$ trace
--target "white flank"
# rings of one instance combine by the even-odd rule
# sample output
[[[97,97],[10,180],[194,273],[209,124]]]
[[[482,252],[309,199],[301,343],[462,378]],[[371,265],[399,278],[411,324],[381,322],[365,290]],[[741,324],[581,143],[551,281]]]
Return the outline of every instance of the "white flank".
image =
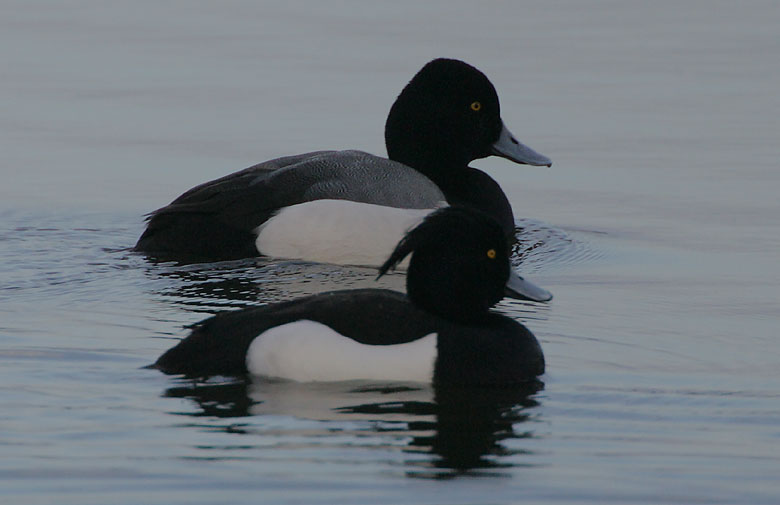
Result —
[[[260,253],[267,256],[346,265],[367,266],[380,266],[389,256],[405,233],[417,224],[434,209],[404,209],[344,200],[316,200],[283,208],[274,216],[257,228],[256,248]],[[400,268],[406,268],[408,257]]]
[[[436,350],[436,333],[431,334],[412,342],[394,345],[368,345],[357,342],[338,333],[326,325],[307,320],[302,320],[272,328],[261,334],[250,344],[246,358],[247,368],[252,375],[287,379],[302,382],[341,381],[358,379],[427,382],[432,381]]]

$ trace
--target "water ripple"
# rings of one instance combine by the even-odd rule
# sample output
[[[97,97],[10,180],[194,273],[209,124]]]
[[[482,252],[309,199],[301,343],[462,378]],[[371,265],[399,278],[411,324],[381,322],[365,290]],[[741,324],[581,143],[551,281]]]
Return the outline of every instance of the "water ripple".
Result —
[[[547,270],[551,268],[558,269],[569,266],[575,266],[600,260],[606,255],[605,251],[599,249],[585,237],[588,233],[595,234],[599,232],[585,232],[581,230],[572,230],[568,232],[539,221],[530,219],[518,219],[515,231],[517,241],[513,247],[512,254],[512,262],[514,267],[524,272],[538,272]]]

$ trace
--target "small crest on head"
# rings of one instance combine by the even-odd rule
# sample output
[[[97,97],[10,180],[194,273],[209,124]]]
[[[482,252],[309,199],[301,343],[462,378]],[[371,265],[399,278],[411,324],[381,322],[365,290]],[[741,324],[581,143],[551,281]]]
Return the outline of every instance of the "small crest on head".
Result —
[[[500,226],[493,218],[478,210],[466,207],[446,207],[430,214],[417,226],[408,232],[395,248],[391,255],[379,269],[378,279],[390,270],[395,268],[406,256],[419,249],[428,245],[441,248],[443,244],[456,242],[462,237],[479,234],[493,237],[503,245],[505,240]],[[497,255],[495,245],[491,244],[486,250],[487,258],[494,259]]]

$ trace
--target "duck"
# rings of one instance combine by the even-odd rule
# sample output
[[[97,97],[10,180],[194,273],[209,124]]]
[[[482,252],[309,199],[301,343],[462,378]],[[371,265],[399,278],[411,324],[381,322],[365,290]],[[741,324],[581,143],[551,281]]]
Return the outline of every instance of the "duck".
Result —
[[[189,377],[250,376],[306,382],[368,380],[426,382],[438,385],[499,386],[532,382],[546,370],[542,348],[534,335],[523,324],[490,309],[504,297],[504,287],[511,269],[505,234],[493,217],[470,207],[452,206],[434,211],[405,235],[379,269],[378,279],[410,255],[405,294],[393,290],[365,288],[327,292],[264,306],[220,313],[194,325],[190,334],[148,367]]]
[[[147,216],[147,226],[133,249],[156,258],[192,261],[219,261],[261,256],[346,265],[378,267],[404,234],[432,211],[447,205],[471,206],[492,216],[499,222],[510,243],[514,243],[515,222],[511,205],[497,182],[484,172],[468,166],[472,160],[496,155],[520,164],[551,167],[552,160],[519,142],[502,121],[496,88],[480,70],[460,60],[441,58],[428,62],[403,89],[389,111],[384,130],[388,159],[358,150],[308,152],[270,160],[195,187]],[[552,294],[514,273],[507,293],[523,300],[550,301]]]

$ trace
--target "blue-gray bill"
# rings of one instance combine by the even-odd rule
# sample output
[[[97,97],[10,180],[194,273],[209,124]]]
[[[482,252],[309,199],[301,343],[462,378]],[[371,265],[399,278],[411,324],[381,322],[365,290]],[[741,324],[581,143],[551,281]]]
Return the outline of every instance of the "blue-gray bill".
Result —
[[[518,163],[536,166],[545,166],[549,167],[553,164],[549,158],[535,151],[517,140],[502,122],[502,130],[498,139],[492,146],[492,154],[509,159]]]
[[[508,297],[517,299],[534,301],[539,302],[545,302],[550,301],[553,297],[552,293],[519,276],[515,272],[511,272],[509,279],[506,285],[505,294]]]

